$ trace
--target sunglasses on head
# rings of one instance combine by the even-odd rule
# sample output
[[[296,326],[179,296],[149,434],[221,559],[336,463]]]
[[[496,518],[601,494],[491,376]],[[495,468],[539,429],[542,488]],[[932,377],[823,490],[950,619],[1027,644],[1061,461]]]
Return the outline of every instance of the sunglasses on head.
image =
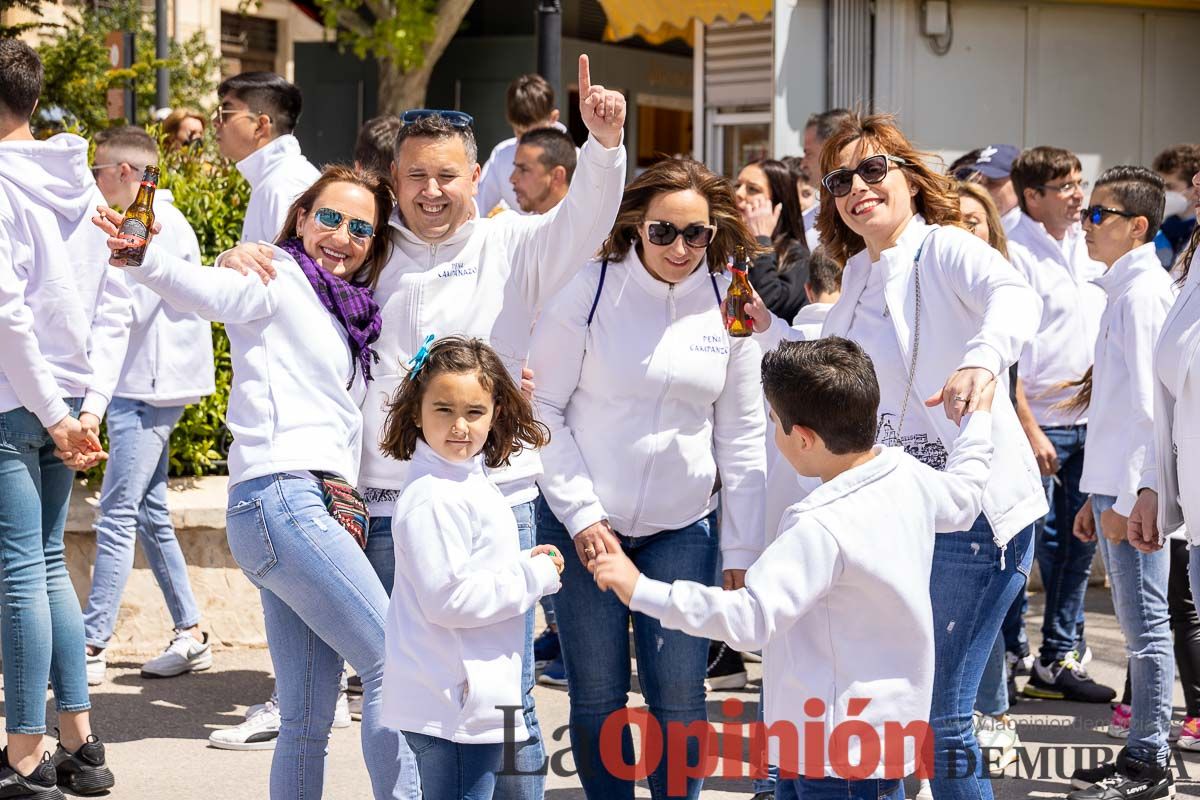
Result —
[[[699,223],[692,223],[680,229],[672,223],[664,221],[646,221],[646,239],[656,246],[670,246],[682,234],[685,244],[694,248],[706,248],[712,241],[717,230],[715,225],[707,225]]]
[[[411,109],[401,114],[401,121],[403,125],[410,125],[425,119],[436,117],[445,121],[452,127],[459,129],[468,129],[473,127],[474,121],[472,116],[464,112],[452,110],[424,109]]]
[[[1139,215],[1113,208],[1096,205],[1081,209],[1080,216],[1081,223],[1085,223],[1090,221],[1092,225],[1100,225],[1107,215],[1114,215],[1126,218],[1132,218]]]
[[[338,230],[345,221],[350,236],[358,240],[366,240],[372,238],[374,234],[374,228],[373,224],[363,219],[351,218],[341,212],[328,208],[320,208],[314,214],[314,218],[319,226],[327,230],[334,231]]]
[[[822,184],[830,193],[835,198],[845,197],[850,193],[855,175],[861,177],[866,184],[878,184],[886,178],[889,168],[889,162],[904,166],[908,162],[899,157],[884,154],[880,154],[863,159],[854,169],[842,168],[831,171],[822,178]]]

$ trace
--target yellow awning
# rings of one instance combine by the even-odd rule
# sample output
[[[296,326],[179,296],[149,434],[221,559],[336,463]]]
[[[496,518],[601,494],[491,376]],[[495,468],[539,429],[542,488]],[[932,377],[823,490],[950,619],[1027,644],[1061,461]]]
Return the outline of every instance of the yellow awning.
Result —
[[[676,37],[692,42],[693,19],[709,24],[719,19],[732,22],[740,16],[746,16],[757,22],[763,21],[772,9],[773,0],[599,0],[607,16],[606,40],[613,41],[638,35],[651,44],[660,44]]]

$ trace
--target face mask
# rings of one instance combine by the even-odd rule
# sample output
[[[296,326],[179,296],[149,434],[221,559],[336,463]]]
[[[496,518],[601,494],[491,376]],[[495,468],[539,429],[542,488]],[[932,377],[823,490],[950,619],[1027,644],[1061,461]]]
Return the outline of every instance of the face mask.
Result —
[[[1186,211],[1189,205],[1186,197],[1182,193],[1168,190],[1165,195],[1164,218],[1183,215]]]

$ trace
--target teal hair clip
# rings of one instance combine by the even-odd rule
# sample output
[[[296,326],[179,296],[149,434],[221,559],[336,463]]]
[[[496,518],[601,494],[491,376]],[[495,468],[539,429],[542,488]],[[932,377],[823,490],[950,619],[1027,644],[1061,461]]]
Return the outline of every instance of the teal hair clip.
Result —
[[[430,345],[432,344],[435,338],[434,334],[430,333],[425,338],[422,344],[415,355],[409,361],[407,365],[409,368],[409,378],[415,377],[425,364],[428,358]]]

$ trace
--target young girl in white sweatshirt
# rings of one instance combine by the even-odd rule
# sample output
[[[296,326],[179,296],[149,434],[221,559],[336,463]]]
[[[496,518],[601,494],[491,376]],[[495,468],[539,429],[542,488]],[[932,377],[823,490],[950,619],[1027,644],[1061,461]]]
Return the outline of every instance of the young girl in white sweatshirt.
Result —
[[[522,714],[521,679],[525,613],[544,595],[558,591],[564,558],[550,545],[520,551],[515,517],[506,499],[484,471],[504,466],[521,450],[541,447],[548,439],[547,429],[535,420],[530,403],[518,390],[497,353],[482,340],[451,336],[430,345],[431,335],[410,363],[412,368],[392,399],[381,445],[391,457],[411,462],[406,483],[392,514],[396,572],[388,617],[384,682],[384,719],[389,726],[402,731],[417,759],[424,796],[441,800],[486,800],[492,797],[505,749],[529,738]]]

